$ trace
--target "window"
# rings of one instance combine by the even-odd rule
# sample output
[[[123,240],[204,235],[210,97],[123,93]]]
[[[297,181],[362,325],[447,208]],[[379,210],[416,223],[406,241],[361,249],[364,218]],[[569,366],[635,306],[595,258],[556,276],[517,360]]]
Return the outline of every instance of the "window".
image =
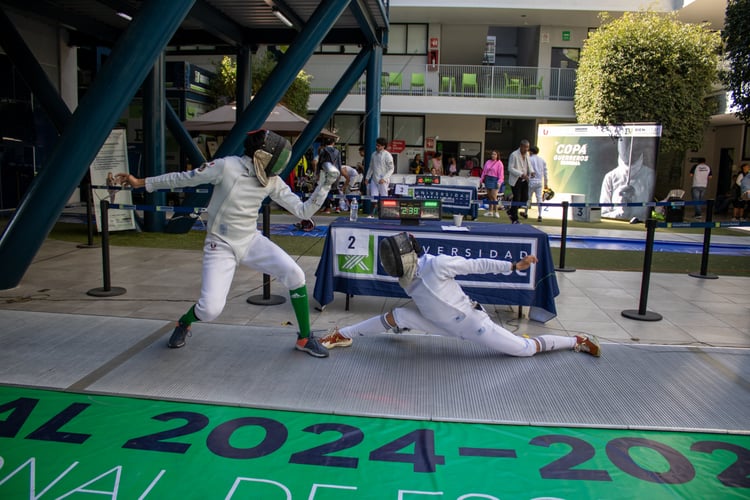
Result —
[[[379,137],[383,137],[389,142],[396,139],[405,141],[407,147],[424,147],[424,116],[386,115],[381,115]],[[343,144],[363,144],[364,138],[362,134],[365,119],[364,115],[356,114],[336,114],[328,125],[329,129],[333,131],[339,138],[338,143]]]
[[[391,24],[388,34],[388,46],[384,52],[390,55],[404,55],[409,54],[426,55],[427,51],[427,42],[428,30],[426,24]]]
[[[407,45],[406,41],[407,37],[407,25],[402,25],[392,24],[388,33],[388,41],[387,54],[405,54]]]
[[[380,125],[380,136],[386,138],[389,142],[394,139],[404,140],[407,147],[423,147],[424,143],[424,116],[387,115],[382,115]]]
[[[362,115],[356,115],[336,114],[333,119],[333,131],[339,138],[338,142],[344,144],[362,144],[361,131],[361,127]]]

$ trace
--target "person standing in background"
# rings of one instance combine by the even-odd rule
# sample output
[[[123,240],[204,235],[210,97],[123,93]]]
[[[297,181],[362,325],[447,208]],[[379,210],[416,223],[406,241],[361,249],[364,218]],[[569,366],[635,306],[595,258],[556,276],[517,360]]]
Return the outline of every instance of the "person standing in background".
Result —
[[[699,158],[698,163],[691,168],[690,175],[692,179],[692,197],[693,201],[700,201],[704,200],[705,192],[712,175],[711,168],[705,163],[706,159],[704,158]],[[695,218],[697,219],[702,216],[701,205],[695,205]]]
[[[421,174],[424,169],[424,162],[421,157],[421,154],[417,153],[414,157],[410,164],[410,172],[414,174]]]
[[[320,150],[318,157],[318,164],[322,166],[322,164],[327,162],[332,164],[337,170],[341,171],[342,166],[341,157],[341,153],[335,146],[335,139],[330,137],[329,137],[324,140],[324,145]],[[339,189],[338,185],[332,186],[328,197],[321,208],[327,214],[331,214],[331,207],[334,206],[336,213],[340,212],[339,206],[334,199],[339,195]]]
[[[371,157],[369,167],[366,176],[366,180],[368,184],[368,193],[372,201],[372,206],[368,218],[373,218],[378,202],[378,198],[388,196],[390,178],[394,172],[395,167],[392,155],[386,149],[387,142],[385,138],[381,137],[376,139],[376,148]]]
[[[743,180],[746,185],[750,180],[750,163],[743,163],[740,167],[740,171],[736,176],[734,188],[735,195],[733,203],[733,217],[732,221],[739,222],[744,222],[745,220],[744,214],[748,201],[743,198],[743,192],[742,190]]]
[[[499,151],[493,150],[489,158],[484,165],[480,179],[480,183],[484,183],[487,192],[488,210],[485,214],[486,216],[499,218],[498,205],[498,191],[504,183],[504,166],[499,157]]]
[[[448,160],[448,166],[449,164],[448,171],[450,176],[456,176],[458,172],[456,161],[457,160],[453,157],[449,157]]]
[[[540,149],[536,146],[529,148],[530,154],[530,168],[529,191],[529,205],[531,202],[531,194],[535,194],[538,210],[537,222],[542,222],[542,191],[547,188],[548,184],[547,166],[545,160],[538,155]]]
[[[511,153],[509,160],[509,174],[508,179],[513,191],[513,204],[508,211],[509,216],[513,224],[519,224],[518,216],[519,210],[519,206],[514,203],[526,203],[528,199],[528,182],[530,170],[529,157],[529,150],[530,144],[528,140],[524,139],[520,143],[519,148]],[[524,211],[524,217],[528,216]]]
[[[431,160],[431,164],[430,173],[431,175],[440,176],[444,174],[442,162],[442,153],[438,151],[434,155]]]

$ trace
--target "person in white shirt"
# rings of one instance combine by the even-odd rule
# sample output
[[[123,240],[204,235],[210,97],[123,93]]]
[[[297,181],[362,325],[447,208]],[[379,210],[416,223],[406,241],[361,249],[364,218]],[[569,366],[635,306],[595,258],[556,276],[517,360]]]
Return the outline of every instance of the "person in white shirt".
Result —
[[[311,333],[305,272],[287,253],[257,230],[257,217],[263,201],[268,197],[302,220],[309,219],[320,207],[326,198],[331,186],[339,178],[340,172],[329,163],[322,165],[317,187],[307,201],[303,202],[279,176],[283,171],[291,154],[291,147],[287,140],[270,131],[258,130],[249,133],[244,143],[244,155],[220,158],[189,171],[175,172],[142,179],[126,173],[116,174],[119,183],[136,188],[145,187],[146,191],[212,184],[214,188],[207,210],[208,222],[204,247],[201,291],[199,300],[178,321],[174,331],[168,342],[169,348],[179,348],[185,345],[192,323],[199,321],[211,321],[218,317],[224,308],[236,268],[240,264],[275,277],[288,289],[293,309],[300,329],[295,348],[316,357],[328,357],[328,352]]]
[[[596,337],[585,335],[572,336],[544,335],[528,338],[515,335],[494,322],[480,305],[469,298],[455,279],[456,275],[481,274],[505,274],[524,271],[537,262],[535,255],[529,255],[517,262],[482,258],[470,259],[442,254],[435,256],[425,253],[414,236],[405,232],[381,239],[379,246],[379,257],[385,271],[392,276],[397,277],[400,285],[414,302],[410,306],[397,308],[354,325],[342,328],[335,327],[321,339],[321,344],[328,348],[352,346],[354,336],[390,332],[399,333],[405,330],[417,330],[432,334],[456,337],[476,342],[497,352],[513,356],[531,356],[542,351],[573,350],[600,357],[601,348]]]
[[[747,186],[750,181],[750,163],[744,163],[740,166],[740,170],[736,177],[734,189],[735,193],[733,204],[733,221],[740,222],[744,222],[745,220],[744,213],[748,202],[743,196],[743,183]]]
[[[376,139],[376,149],[371,156],[370,163],[365,178],[368,183],[368,193],[372,200],[372,206],[369,217],[372,218],[378,202],[378,198],[388,196],[390,178],[394,172],[395,167],[392,155],[386,150],[387,142],[385,138],[380,137]]]
[[[535,194],[538,210],[537,222],[542,222],[542,191],[548,187],[548,181],[547,166],[545,161],[542,157],[538,156],[539,149],[536,145],[529,148],[530,155],[529,194],[528,202],[530,207],[532,199],[531,194]]]
[[[692,167],[690,171],[690,176],[692,179],[692,197],[693,201],[702,201],[705,196],[705,192],[712,175],[711,169],[705,162],[705,158],[700,158],[697,164]],[[700,218],[702,214],[701,209],[701,205],[695,205],[695,218]]]
[[[510,154],[508,164],[508,176],[507,180],[512,188],[513,195],[512,204],[508,210],[508,214],[513,224],[518,224],[519,207],[518,203],[524,204],[528,201],[530,165],[529,160],[529,150],[530,144],[528,140],[524,139],[519,143],[519,148]],[[525,209],[522,214],[526,219],[527,215]]]
[[[362,178],[361,167],[354,167],[347,165],[341,165],[341,176],[338,181],[339,185],[339,190],[344,196],[341,197],[339,201],[339,211],[345,211],[349,210],[349,206],[346,195],[349,195],[353,193],[359,194],[360,183]]]

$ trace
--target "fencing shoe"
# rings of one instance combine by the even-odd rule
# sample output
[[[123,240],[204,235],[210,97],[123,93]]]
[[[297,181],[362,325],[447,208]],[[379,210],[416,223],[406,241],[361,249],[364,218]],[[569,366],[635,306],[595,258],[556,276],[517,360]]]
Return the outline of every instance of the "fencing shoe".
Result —
[[[330,349],[336,347],[348,347],[352,345],[353,339],[349,338],[345,336],[340,333],[337,327],[334,327],[329,330],[328,334],[320,339],[320,342],[325,348]]]
[[[329,356],[328,350],[322,345],[320,343],[317,339],[311,335],[306,338],[298,338],[295,345],[295,349],[305,352],[315,357],[322,358]]]
[[[574,350],[577,352],[584,352],[596,357],[600,357],[601,353],[601,349],[598,341],[595,336],[591,335],[577,335],[576,338],[577,341]]]
[[[178,322],[168,342],[168,348],[178,348],[183,347],[186,343],[186,337],[191,336],[190,330],[190,326],[182,322]]]

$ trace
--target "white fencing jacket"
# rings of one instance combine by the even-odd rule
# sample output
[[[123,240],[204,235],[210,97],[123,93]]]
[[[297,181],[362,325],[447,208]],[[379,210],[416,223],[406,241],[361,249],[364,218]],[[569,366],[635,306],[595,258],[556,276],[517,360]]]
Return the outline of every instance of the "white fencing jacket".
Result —
[[[454,278],[458,275],[475,274],[496,274],[512,272],[512,263],[508,261],[481,258],[471,259],[453,256],[424,254],[418,260],[415,277],[405,290],[418,308],[422,316],[450,331],[456,331],[460,326],[468,331],[460,333],[474,333],[488,316],[483,310],[476,309],[474,304]]]
[[[269,197],[291,213],[303,220],[311,218],[318,210],[327,196],[331,186],[319,183],[309,199],[303,202],[278,175],[269,177],[267,186],[262,186],[256,177],[252,161],[248,156],[228,156],[205,164],[194,170],[164,174],[159,176],[146,178],[146,191],[151,192],[158,189],[166,189],[211,184],[215,187],[207,209],[208,217],[207,235],[211,235],[229,243],[239,261],[246,253],[252,237],[257,231],[258,213],[264,199]]]

